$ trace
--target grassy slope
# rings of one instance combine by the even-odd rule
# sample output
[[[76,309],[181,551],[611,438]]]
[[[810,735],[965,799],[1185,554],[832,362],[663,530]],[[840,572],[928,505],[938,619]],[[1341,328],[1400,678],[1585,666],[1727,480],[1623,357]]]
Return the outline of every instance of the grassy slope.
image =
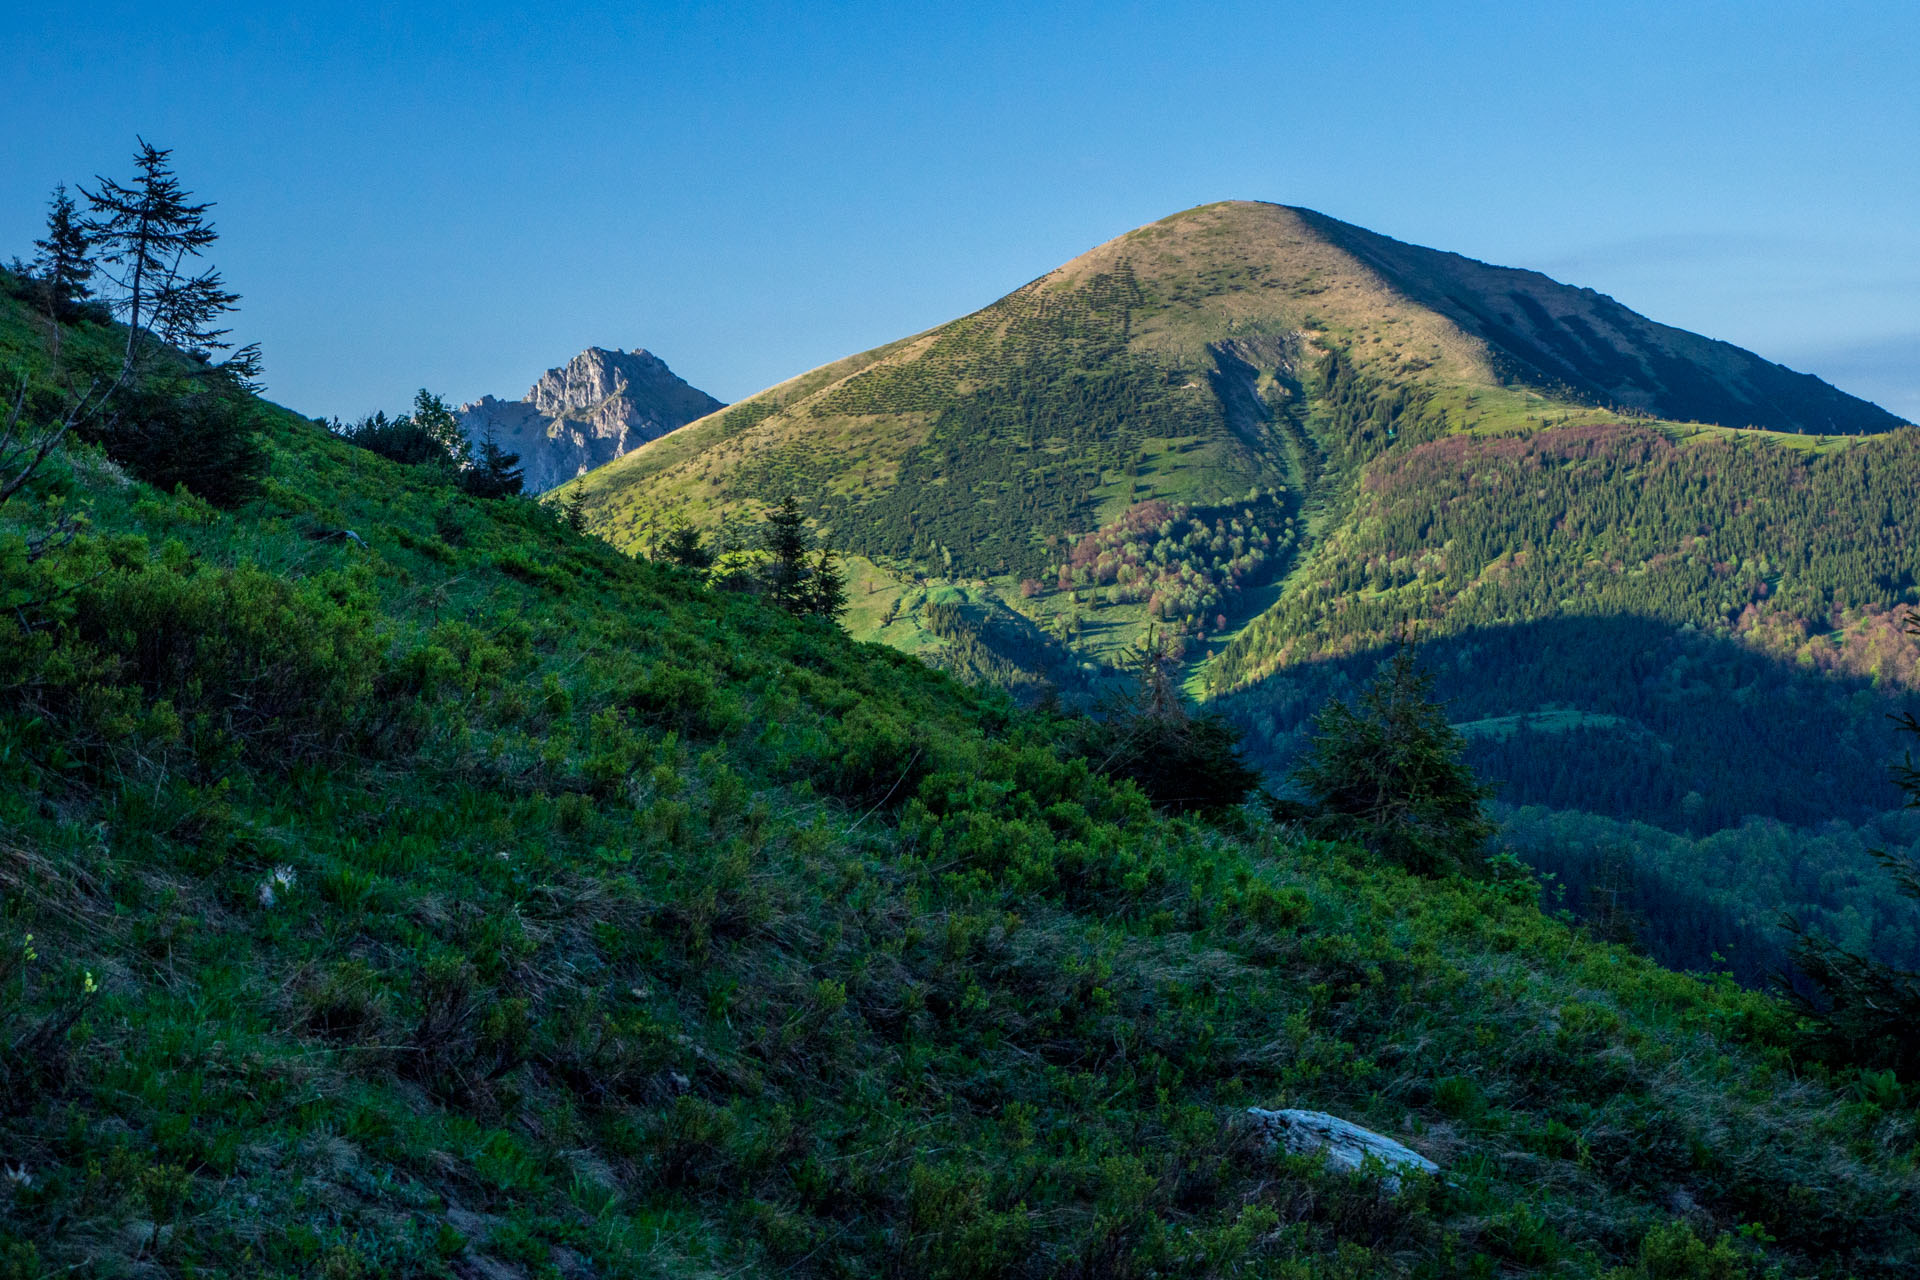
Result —
[[[1358,467],[1392,439],[1384,427],[1397,416],[1415,439],[1459,430],[1490,437],[1616,421],[1619,415],[1568,398],[1609,394],[1625,405],[1713,408],[1780,426],[1893,425],[1891,417],[1729,346],[1653,324],[1588,291],[1392,241],[1302,210],[1232,202],[1180,213],[1103,245],[974,315],[805,376],[623,458],[585,482],[594,529],[625,549],[643,549],[675,517],[717,529],[791,490],[814,499],[814,514],[886,601],[852,619],[860,636],[956,657],[928,632],[920,588],[962,587],[984,602],[981,618],[1007,609],[1067,638],[1078,659],[1118,663],[1151,622],[1144,600],[1051,589],[1069,537],[1115,521],[1134,502],[1236,503],[1252,487],[1269,492],[1262,514],[1299,527],[1243,592],[1222,607],[1228,625],[1192,624],[1209,635],[1193,656],[1211,654],[1274,599],[1272,583],[1298,552],[1339,531]],[[1333,406],[1315,374],[1325,352],[1339,352],[1364,405]],[[1005,654],[1012,663],[1059,676],[1060,655],[1037,649]],[[1723,428],[1642,419],[1675,439],[1725,433]],[[1810,448],[1819,437],[1780,433],[1787,447]],[[1021,578],[1040,578],[1046,591],[1015,591]],[[1066,409],[1049,416],[1056,389]],[[1196,667],[1195,692],[1210,687]]]
[[[1728,1275],[1759,1252],[1794,1271],[1895,1275],[1915,1262],[1913,1116],[1886,1081],[1821,1083],[1786,1052],[1787,1019],[1766,999],[1588,943],[1497,889],[1424,883],[1252,822],[1232,832],[1167,820],[1050,750],[1048,726],[895,655],[570,536],[531,503],[477,504],[269,409],[274,478],[264,498],[233,516],[146,490],[82,451],[0,513],[0,559],[16,622],[0,654],[0,877],[6,930],[0,1155],[23,1172],[0,1202],[5,1264],[16,1274],[636,1275],[1485,1274],[1496,1270],[1701,1275],[1707,1235],[1751,1221],[1762,1229],[1715,1245]],[[1235,1118],[1251,1104],[1325,1107],[1404,1138],[1444,1163],[1448,1180],[1406,1193],[1261,1152]],[[28,566],[22,548],[57,503],[92,520],[81,540]],[[9,367],[31,358],[27,327],[7,311],[0,337]]]
[[[1811,829],[1834,818],[1865,824],[1894,801],[1878,774],[1891,749],[1883,715],[1920,683],[1920,650],[1891,623],[1920,590],[1920,545],[1907,537],[1920,468],[1908,433],[1833,434],[1835,426],[1887,427],[1879,411],[1729,346],[1651,323],[1586,290],[1404,244],[1301,211],[1245,203],[1196,209],[1115,239],[974,316],[788,384],[734,423],[725,450],[684,432],[594,476],[598,529],[631,550],[661,518],[736,519],[783,490],[824,495],[815,512],[855,556],[849,628],[981,682],[1085,696],[1113,688],[1152,619],[1146,592],[1089,583],[1054,589],[1066,540],[1150,499],[1203,503],[1263,485],[1262,500],[1229,511],[1279,535],[1244,589],[1184,622],[1193,697],[1224,695],[1262,764],[1284,766],[1318,705],[1359,677],[1411,620],[1429,643],[1461,720],[1576,721],[1575,733],[1482,736],[1474,758],[1516,804],[1553,804],[1700,833],[1760,818]],[[1808,890],[1748,905],[1773,951],[1742,947],[1735,966],[1750,979],[1776,964],[1783,910],[1848,931],[1859,916],[1903,958],[1912,913],[1886,909],[1885,879],[1861,857],[1813,870],[1793,857]],[[1820,430],[1816,435],[1663,420],[1574,404],[1571,395]],[[1163,391],[1097,381],[1088,370],[1152,369]],[[1697,966],[1737,941],[1715,929],[1674,961]],[[909,544],[869,538],[862,523],[918,526]],[[1006,427],[1008,416],[1056,431],[1037,443]],[[1117,395],[1147,412],[1105,416]],[[1068,406],[1066,427],[1051,417],[1055,387]],[[1040,550],[1015,569],[1023,538]]]

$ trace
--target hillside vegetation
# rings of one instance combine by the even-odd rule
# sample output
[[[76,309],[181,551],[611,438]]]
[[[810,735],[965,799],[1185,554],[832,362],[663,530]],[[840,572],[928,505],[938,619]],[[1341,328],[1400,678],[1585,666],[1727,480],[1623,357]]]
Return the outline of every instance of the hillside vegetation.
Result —
[[[0,512],[0,571],[9,609],[0,650],[0,1157],[0,1266],[9,1275],[557,1276],[1570,1275],[1633,1277],[1910,1274],[1918,1262],[1913,1096],[1889,1074],[1830,1071],[1801,1057],[1793,1015],[1766,995],[1675,974],[1541,914],[1532,882],[1509,863],[1484,879],[1424,880],[1238,810],[1213,823],[1164,816],[1060,747],[1071,725],[962,685],[913,659],[581,537],[526,499],[483,500],[269,405],[253,406],[268,467],[257,495],[227,511],[137,482],[90,445],[68,447]],[[1404,1187],[1265,1150],[1242,1118],[1248,1105],[1324,1108],[1406,1140],[1443,1166]],[[20,307],[0,303],[0,359],[51,393],[39,335]],[[117,342],[113,330],[81,323],[69,348]]]
[[[1741,926],[1703,905],[1643,932],[1668,962],[1762,980],[1783,954],[1780,911],[1804,911],[1899,958],[1913,958],[1920,918],[1860,851],[1897,802],[1883,770],[1896,745],[1885,717],[1920,689],[1920,650],[1897,621],[1920,596],[1920,435],[1880,409],[1737,348],[1654,323],[1589,290],[1403,243],[1301,209],[1233,202],[1191,210],[1114,239],[973,315],[792,381],[658,441],[580,482],[592,528],[625,549],[645,552],[678,519],[737,542],[763,505],[798,494],[825,537],[858,557],[848,627],[983,684],[1089,702],[1113,691],[1149,634],[1172,638],[1188,661],[1188,691],[1231,714],[1260,763],[1279,774],[1298,752],[1316,708],[1356,687],[1402,635],[1421,642],[1457,721],[1477,726],[1471,758],[1507,802],[1653,825],[1683,840],[1770,822],[1792,831],[1759,880],[1796,889],[1752,903]],[[1642,898],[1671,901],[1671,875],[1653,857],[1625,869]],[[1854,834],[1828,841],[1820,828],[1836,821]]]

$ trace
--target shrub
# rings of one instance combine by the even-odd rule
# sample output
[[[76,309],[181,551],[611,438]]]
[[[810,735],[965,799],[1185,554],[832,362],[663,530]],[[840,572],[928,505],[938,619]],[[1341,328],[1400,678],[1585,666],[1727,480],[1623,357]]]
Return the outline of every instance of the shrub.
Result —
[[[1316,807],[1309,824],[1319,835],[1356,840],[1390,860],[1427,876],[1480,869],[1484,847],[1495,829],[1483,810],[1490,794],[1463,761],[1464,741],[1431,696],[1432,677],[1416,667],[1411,647],[1402,646],[1361,693],[1357,709],[1335,699],[1316,716],[1314,740],[1293,775]]]
[[[385,1018],[385,1001],[375,974],[363,961],[350,960],[333,967],[312,984],[304,995],[302,1021],[306,1030],[325,1039],[351,1043],[376,1039]]]
[[[390,420],[383,412],[378,412],[351,424],[333,423],[331,428],[336,434],[358,446],[404,465],[449,465],[452,460],[444,443],[433,431],[405,415]]]
[[[329,573],[295,583],[251,565],[225,570],[204,566],[175,541],[150,559],[141,539],[119,544],[78,546],[70,559],[42,561],[6,578],[40,602],[25,632],[9,627],[0,636],[0,664],[15,699],[89,729],[97,746],[140,730],[163,739],[184,739],[204,755],[228,741],[286,764],[335,748],[370,712],[384,648],[364,582],[357,574]]]
[[[1129,779],[1159,808],[1179,812],[1213,812],[1241,803],[1262,779],[1241,757],[1239,732],[1219,713],[1192,713],[1173,681],[1176,640],[1148,636],[1141,662],[1139,687],[1132,698],[1108,707],[1100,721],[1079,725],[1080,742],[1073,748],[1108,776]]]
[[[227,380],[207,371],[195,375],[152,379],[115,397],[106,416],[86,432],[114,459],[144,481],[168,492],[181,485],[215,505],[232,508],[257,493],[270,459],[260,440],[258,404]]]
[[[720,737],[742,726],[746,717],[736,693],[716,689],[710,674],[673,662],[663,662],[650,669],[645,678],[633,687],[625,699],[625,704],[652,726],[674,729],[691,737]]]

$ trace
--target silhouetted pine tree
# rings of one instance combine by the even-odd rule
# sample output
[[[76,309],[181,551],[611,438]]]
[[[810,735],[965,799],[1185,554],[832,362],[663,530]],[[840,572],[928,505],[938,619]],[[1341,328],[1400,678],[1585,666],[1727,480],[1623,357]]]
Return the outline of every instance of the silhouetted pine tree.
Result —
[[[103,395],[113,407],[82,432],[98,440],[112,457],[155,486],[169,489],[182,484],[208,500],[231,506],[255,491],[269,459],[254,433],[258,409],[247,393],[259,391],[260,351],[251,344],[215,364],[212,353],[230,349],[226,330],[215,325],[239,300],[213,268],[191,273],[186,267],[219,237],[206,216],[212,204],[193,200],[170,169],[170,152],[140,140],[131,185],[100,177],[94,189],[81,188],[90,212],[76,227],[97,257],[98,271],[109,284],[107,303],[126,320],[127,338],[119,372]],[[195,365],[164,357],[167,345],[186,353]]]
[[[460,472],[460,486],[471,495],[485,499],[498,499],[520,494],[524,483],[523,473],[519,465],[519,455],[503,449],[495,443],[490,425],[471,466]]]
[[[190,275],[184,269],[187,260],[199,257],[219,236],[205,215],[213,204],[194,201],[170,168],[170,152],[140,139],[135,161],[138,172],[130,186],[99,176],[94,190],[80,188],[91,209],[82,229],[98,250],[101,270],[119,291],[111,302],[129,326],[123,364],[130,371],[140,354],[142,336],[150,335],[195,354],[227,349],[226,330],[212,327],[217,317],[232,309],[239,296],[226,290],[219,272],[212,268]]]
[[[807,593],[808,598],[805,612],[837,621],[847,608],[845,577],[836,560],[835,554],[830,548],[822,548],[818,553],[812,566]]]
[[[1221,714],[1191,711],[1177,684],[1177,662],[1170,637],[1150,632],[1142,643],[1137,685],[1131,697],[1106,709],[1101,719],[1092,724],[1080,749],[1103,774],[1131,779],[1157,808],[1179,811],[1215,811],[1238,804],[1259,785],[1262,777],[1241,758],[1238,733]]]
[[[56,188],[49,206],[46,237],[33,242],[38,253],[31,267],[35,292],[51,327],[51,354],[58,359],[62,325],[72,318],[77,307],[91,296],[90,282],[96,269],[91,256],[92,241],[76,212],[76,206],[63,185]]]
[[[701,571],[711,568],[715,560],[715,552],[704,541],[701,532],[682,518],[674,521],[660,545],[660,557],[684,568]]]

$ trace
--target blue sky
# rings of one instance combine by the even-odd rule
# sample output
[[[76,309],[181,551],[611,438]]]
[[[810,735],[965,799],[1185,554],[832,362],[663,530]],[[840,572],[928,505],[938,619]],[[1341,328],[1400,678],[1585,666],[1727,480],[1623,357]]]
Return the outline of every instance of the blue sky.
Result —
[[[521,393],[540,371],[590,344],[649,347],[695,384],[729,401],[812,366],[968,312],[1106,238],[1184,207],[1230,197],[1306,205],[1388,234],[1596,287],[1656,319],[1743,344],[1920,419],[1920,4],[1888,3],[1321,3],[572,6],[564,11],[486,3],[371,13],[367,6],[87,5],[84,19],[52,6],[9,12],[10,74],[0,82],[0,257],[27,253],[53,183],[126,172],[136,132],[172,149],[187,185],[218,204],[215,261],[246,298],[236,331],[264,345],[273,397],[316,416],[402,407],[422,384],[458,400]]]

